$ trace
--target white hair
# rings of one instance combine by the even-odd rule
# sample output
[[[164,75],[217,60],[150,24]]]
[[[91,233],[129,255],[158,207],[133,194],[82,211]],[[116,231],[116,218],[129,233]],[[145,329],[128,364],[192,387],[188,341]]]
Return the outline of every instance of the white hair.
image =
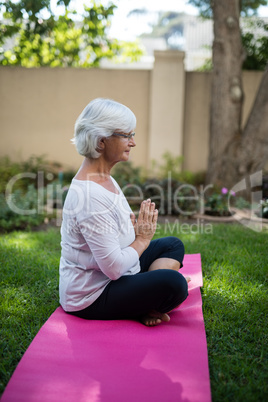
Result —
[[[89,103],[84,109],[76,121],[75,126],[74,138],[70,141],[75,144],[78,153],[88,158],[96,159],[102,154],[97,150],[100,139],[106,137],[110,137],[116,130],[124,133],[128,133],[134,130],[136,126],[136,118],[133,112],[126,106],[110,99],[98,98]]]

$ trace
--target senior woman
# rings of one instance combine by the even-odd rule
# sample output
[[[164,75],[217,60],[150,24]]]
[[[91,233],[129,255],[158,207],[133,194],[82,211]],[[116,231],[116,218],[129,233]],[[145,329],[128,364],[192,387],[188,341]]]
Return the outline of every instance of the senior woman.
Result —
[[[158,213],[154,203],[149,200],[142,201],[137,221],[119,186],[110,174],[111,169],[116,163],[128,160],[132,148],[136,146],[134,138],[136,123],[135,115],[128,107],[109,99],[98,98],[88,104],[76,121],[73,141],[79,154],[84,156],[83,162],[72,182],[64,204],[61,232],[60,287],[60,304],[66,312],[85,319],[111,320],[116,319],[136,319],[148,326],[153,326],[170,320],[168,313],[183,302],[188,294],[187,280],[177,271],[182,265],[184,254],[183,242],[173,236],[152,241],[156,228]]]

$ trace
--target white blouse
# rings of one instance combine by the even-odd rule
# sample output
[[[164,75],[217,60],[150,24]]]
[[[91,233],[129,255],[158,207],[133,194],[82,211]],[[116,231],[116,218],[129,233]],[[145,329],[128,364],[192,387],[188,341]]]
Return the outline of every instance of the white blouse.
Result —
[[[97,183],[90,181],[73,179],[64,204],[61,231],[61,240],[60,279],[59,283],[60,303],[65,311],[77,311],[85,308],[92,304],[100,295],[111,280],[116,280],[123,275],[132,275],[140,272],[139,256],[135,249],[129,246],[135,239],[135,232],[130,217],[131,209],[124,195],[115,180],[112,178],[118,194],[113,193]]]

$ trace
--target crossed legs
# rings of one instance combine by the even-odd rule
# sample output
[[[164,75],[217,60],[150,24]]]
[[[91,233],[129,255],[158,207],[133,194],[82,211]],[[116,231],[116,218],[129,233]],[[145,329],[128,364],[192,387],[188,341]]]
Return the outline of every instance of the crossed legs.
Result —
[[[141,321],[144,325],[148,326],[152,326],[159,325],[162,321],[166,322],[170,321],[170,316],[166,313],[161,313],[154,310],[153,310],[146,314],[141,317]],[[159,258],[154,261],[150,266],[148,270],[148,272],[150,271],[154,271],[160,269],[169,269],[173,270],[178,271],[181,266],[180,262],[171,258],[167,258],[166,257],[162,258]],[[188,284],[191,279],[190,277],[185,277],[185,278]]]
[[[179,305],[187,298],[188,292],[187,280],[178,272],[177,272],[182,265],[184,254],[184,247],[181,241],[173,236],[152,241],[140,258],[141,272],[135,275],[126,275],[121,277],[115,281],[111,281],[106,287],[103,292],[92,305],[73,314],[86,319],[110,320],[119,319],[138,319],[144,324],[148,326],[158,325],[163,321],[169,321],[169,317],[167,313],[175,308]]]

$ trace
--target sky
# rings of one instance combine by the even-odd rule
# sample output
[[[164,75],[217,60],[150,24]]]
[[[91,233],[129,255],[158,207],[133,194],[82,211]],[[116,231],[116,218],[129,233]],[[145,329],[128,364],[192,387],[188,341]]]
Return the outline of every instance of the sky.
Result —
[[[110,31],[110,36],[118,39],[127,40],[135,40],[136,37],[143,33],[151,31],[150,22],[157,23],[157,11],[171,11],[184,12],[191,15],[198,15],[198,9],[187,4],[188,0],[113,0],[113,3],[117,6],[112,19]],[[137,17],[138,16],[127,17],[130,11],[134,9],[142,9],[145,8],[151,12],[149,16]],[[82,10],[83,3],[90,4],[90,0],[72,0],[72,4],[77,11]],[[259,7],[259,15],[268,17],[268,7]],[[102,4],[107,5],[110,0],[101,0]]]
[[[117,6],[111,21],[110,36],[122,40],[135,40],[136,37],[143,33],[150,32],[151,28],[150,23],[157,23],[157,11],[171,11],[184,12],[191,15],[198,15],[198,9],[187,4],[188,0],[112,0],[112,3]],[[71,6],[80,13],[83,9],[83,4],[91,5],[91,0],[71,0]],[[145,8],[151,13],[144,16],[135,16],[128,17],[129,12],[134,9],[143,9]],[[268,17],[268,7],[260,7],[258,10],[260,16]],[[101,3],[106,6],[110,3],[110,0],[101,0]],[[51,0],[52,8],[54,8],[58,0]]]
[[[151,28],[148,22],[157,22],[157,11],[173,11],[184,12],[196,15],[198,14],[198,10],[192,6],[186,5],[186,0],[118,0],[113,3],[119,7],[115,10],[110,33],[110,35],[119,39],[134,40],[139,35],[146,32],[150,32]],[[145,8],[153,13],[148,17],[139,17],[135,16],[127,18],[129,12],[134,9],[141,9]]]
[[[157,23],[157,11],[171,11],[186,12],[193,15],[198,15],[198,10],[192,6],[186,5],[187,0],[113,0],[112,2],[118,7],[114,12],[112,19],[110,31],[110,36],[123,40],[134,40],[139,35],[146,32],[150,32],[151,30],[149,23],[152,22]],[[134,9],[142,9],[145,8],[151,12],[149,16],[137,17],[138,16],[127,17],[130,11]],[[90,4],[90,0],[72,0],[72,4],[78,11],[82,9],[83,4]],[[102,0],[102,5],[108,5],[109,0]]]

